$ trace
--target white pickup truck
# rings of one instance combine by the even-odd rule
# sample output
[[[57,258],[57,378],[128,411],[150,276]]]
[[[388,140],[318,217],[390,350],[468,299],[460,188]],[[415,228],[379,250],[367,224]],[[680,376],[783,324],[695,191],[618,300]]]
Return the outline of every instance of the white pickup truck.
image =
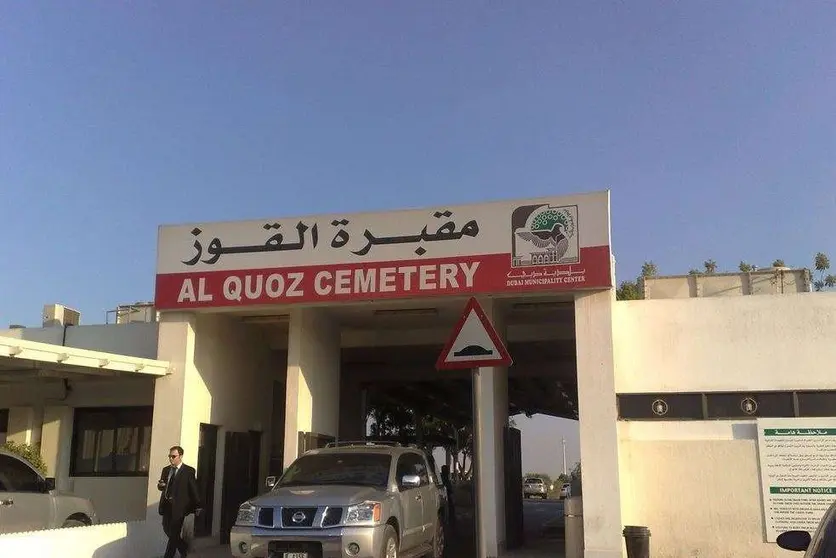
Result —
[[[98,522],[91,500],[58,492],[53,478],[45,478],[27,462],[11,452],[0,449],[0,534],[4,534],[57,528],[93,525]]]

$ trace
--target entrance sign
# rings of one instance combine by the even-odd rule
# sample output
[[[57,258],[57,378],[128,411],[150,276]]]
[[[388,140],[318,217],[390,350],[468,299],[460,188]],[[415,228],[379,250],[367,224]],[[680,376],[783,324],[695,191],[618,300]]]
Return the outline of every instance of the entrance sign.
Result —
[[[780,533],[791,530],[801,530],[813,533],[826,510],[836,498],[836,418],[831,417],[805,418],[767,418],[757,420],[758,442],[764,522],[767,542],[775,542]]]
[[[172,310],[259,305],[399,299],[445,295],[451,296],[610,288],[614,285],[610,245],[610,199],[608,191],[585,194],[459,206],[359,214],[342,214],[236,222],[204,223],[159,227],[155,303],[157,310]]]
[[[512,365],[512,360],[505,346],[497,332],[476,299],[472,297],[469,301],[461,317],[454,328],[452,334],[437,360],[436,368],[440,370],[459,369],[498,366],[508,366]]]

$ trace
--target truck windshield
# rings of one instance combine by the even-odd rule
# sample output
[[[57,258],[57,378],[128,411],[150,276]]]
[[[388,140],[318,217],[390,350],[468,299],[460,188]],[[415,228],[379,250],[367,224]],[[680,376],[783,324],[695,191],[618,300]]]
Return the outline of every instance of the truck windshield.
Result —
[[[299,457],[285,472],[276,487],[300,486],[305,485],[349,485],[379,487],[384,487],[388,484],[391,461],[391,456],[385,454],[367,453],[338,454],[316,454]]]

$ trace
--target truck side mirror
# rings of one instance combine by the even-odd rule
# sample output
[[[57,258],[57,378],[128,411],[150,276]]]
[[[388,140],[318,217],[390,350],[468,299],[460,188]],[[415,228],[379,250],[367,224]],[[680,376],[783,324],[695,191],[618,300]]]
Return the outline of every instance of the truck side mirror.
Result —
[[[268,476],[265,481],[265,486],[266,484],[267,489],[271,490],[276,486],[277,482],[277,477],[273,476]]]
[[[49,477],[44,479],[44,486],[45,492],[49,492],[55,490],[56,488],[56,479],[51,477]]]

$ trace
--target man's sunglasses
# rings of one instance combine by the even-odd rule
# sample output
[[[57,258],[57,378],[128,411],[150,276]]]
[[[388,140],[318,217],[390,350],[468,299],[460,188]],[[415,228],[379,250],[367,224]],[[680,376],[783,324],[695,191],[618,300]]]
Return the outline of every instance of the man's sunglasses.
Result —
[[[180,456],[178,455],[174,454],[176,455],[168,455],[168,458],[171,459],[175,459]]]

